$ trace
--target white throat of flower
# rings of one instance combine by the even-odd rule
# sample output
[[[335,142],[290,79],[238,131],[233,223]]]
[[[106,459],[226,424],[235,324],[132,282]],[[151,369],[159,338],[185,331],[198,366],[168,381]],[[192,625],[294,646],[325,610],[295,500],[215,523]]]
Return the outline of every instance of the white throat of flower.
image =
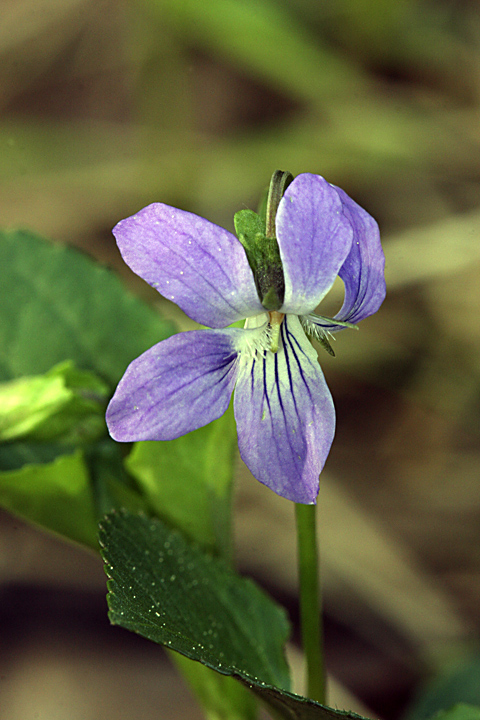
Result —
[[[239,350],[240,355],[244,357],[253,358],[259,353],[263,358],[268,351],[275,353],[278,351],[280,340],[280,328],[285,314],[274,311],[251,317],[246,319],[244,329],[250,331],[242,334],[241,343]]]

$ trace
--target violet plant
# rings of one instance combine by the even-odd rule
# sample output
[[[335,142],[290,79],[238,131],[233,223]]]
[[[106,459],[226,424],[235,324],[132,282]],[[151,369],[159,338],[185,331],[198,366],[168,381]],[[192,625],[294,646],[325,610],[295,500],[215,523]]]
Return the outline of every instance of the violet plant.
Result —
[[[384,258],[376,221],[341,190],[317,175],[303,174],[295,178],[279,170],[273,175],[263,213],[243,210],[235,215],[235,227],[238,237],[199,216],[156,202],[118,224],[113,231],[125,262],[160,293],[177,304],[189,317],[208,328],[174,335],[149,349],[129,365],[108,407],[106,417],[110,434],[116,441],[169,441],[195,430],[223,416],[233,394],[240,455],[255,478],[285,498],[296,503],[302,633],[307,665],[309,698],[325,703],[320,600],[314,507],[319,489],[319,477],[334,438],[335,420],[334,405],[311,340],[316,340],[333,355],[328,335],[350,327],[377,311],[385,297]],[[339,275],[346,285],[343,307],[333,319],[316,313],[316,309]],[[243,320],[244,328],[229,326]]]
[[[8,267],[2,286],[0,345],[6,350],[0,365],[0,507],[82,546],[101,552],[108,577],[109,620],[175,652],[170,654],[197,694],[208,720],[256,720],[259,699],[271,716],[288,720],[359,720],[357,715],[326,706],[315,511],[319,477],[335,431],[333,404],[318,363],[316,345],[331,352],[329,334],[350,327],[377,310],[385,296],[384,263],[376,222],[342,191],[315,175],[292,176],[275,172],[267,199],[258,214],[244,209],[234,217],[238,238],[195,215],[157,204],[120,223],[115,231],[126,260],[149,282],[207,328],[175,335],[175,327],[124,287],[116,275],[73,248],[53,244],[28,231],[0,231],[0,265]],[[293,693],[284,651],[290,630],[286,611],[249,579],[234,570],[231,535],[232,489],[238,432],[241,454],[255,476],[277,493],[296,502],[302,644],[307,664],[307,697]],[[345,301],[335,319],[320,316],[316,307],[338,274],[345,286]],[[477,700],[463,691],[441,699],[442,720],[478,720],[478,708],[460,705],[448,710],[454,700]],[[137,356],[115,393],[107,414],[111,432],[120,439],[171,438],[156,442],[117,443],[108,436],[104,419],[107,402],[129,363]],[[233,391],[237,429],[229,402]]]

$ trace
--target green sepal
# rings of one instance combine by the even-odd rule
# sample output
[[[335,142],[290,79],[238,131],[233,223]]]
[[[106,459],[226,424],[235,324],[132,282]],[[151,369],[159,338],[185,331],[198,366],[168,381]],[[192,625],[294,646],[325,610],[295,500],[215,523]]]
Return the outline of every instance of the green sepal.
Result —
[[[315,330],[311,330],[308,325],[304,326],[304,330],[309,338],[317,341],[327,352],[330,356],[335,357],[335,353],[328,338],[329,331],[322,328],[313,323]],[[309,317],[318,320],[322,320],[323,325],[338,326],[345,328],[358,330],[358,326],[352,323],[345,321],[341,321],[334,318],[313,314]]]
[[[285,288],[282,262],[276,238],[266,236],[265,222],[258,214],[251,210],[245,209],[236,213],[234,217],[234,224],[238,238],[245,250],[249,264],[252,270],[260,301],[267,311],[279,310],[283,303]]]
[[[333,326],[337,326],[342,327],[348,329],[352,329],[359,330],[358,325],[346,321],[342,321],[335,318],[332,318],[325,316],[314,314],[310,315],[310,317],[316,320],[322,320],[324,324]]]
[[[326,333],[321,334],[319,333],[313,337],[315,338],[326,352],[333,357],[335,357],[335,353],[330,342]]]

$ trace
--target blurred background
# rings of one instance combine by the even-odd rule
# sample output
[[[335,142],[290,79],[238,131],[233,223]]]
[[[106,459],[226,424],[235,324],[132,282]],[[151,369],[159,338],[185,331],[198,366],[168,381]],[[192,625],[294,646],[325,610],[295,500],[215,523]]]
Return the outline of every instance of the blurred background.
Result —
[[[122,274],[133,289],[186,329],[192,324],[123,266],[110,232],[116,222],[155,200],[190,210],[232,230],[235,210],[256,205],[274,169],[319,173],[345,190],[379,221],[387,259],[388,298],[377,315],[361,324],[361,332],[337,335],[335,359],[322,352],[321,359],[338,411],[338,434],[322,477],[319,507],[325,599],[327,664],[333,679],[330,704],[358,709],[385,720],[401,719],[425,682],[475,652],[480,632],[480,11],[474,0],[2,0],[0,12],[0,225],[32,229],[55,241],[76,245]],[[116,720],[202,717],[192,696],[158,647],[107,623],[104,574],[99,559],[1,513],[0,518],[0,720]],[[238,566],[288,607],[293,623],[297,622],[293,508],[254,481],[238,462],[236,541]],[[322,314],[334,314],[342,302],[341,288],[334,287]]]

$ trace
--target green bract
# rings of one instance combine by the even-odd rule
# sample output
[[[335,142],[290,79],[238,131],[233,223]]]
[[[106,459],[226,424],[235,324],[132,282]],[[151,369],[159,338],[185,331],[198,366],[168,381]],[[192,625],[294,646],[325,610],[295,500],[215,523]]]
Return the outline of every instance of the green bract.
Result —
[[[263,306],[268,311],[278,311],[283,304],[285,293],[285,282],[282,263],[276,235],[276,215],[280,201],[285,191],[293,180],[293,176],[289,172],[275,171],[272,176],[266,200],[263,204],[260,215],[250,210],[242,210],[235,214],[234,219],[235,229],[238,237],[245,250],[249,265],[252,270],[258,295]]]
[[[253,272],[255,283],[260,300],[265,309],[269,311],[277,310],[283,305],[285,287],[282,264],[277,241],[275,237],[267,237],[264,222],[258,214],[251,210],[245,209],[236,213],[234,217],[235,230],[239,239],[245,250],[249,264]]]

